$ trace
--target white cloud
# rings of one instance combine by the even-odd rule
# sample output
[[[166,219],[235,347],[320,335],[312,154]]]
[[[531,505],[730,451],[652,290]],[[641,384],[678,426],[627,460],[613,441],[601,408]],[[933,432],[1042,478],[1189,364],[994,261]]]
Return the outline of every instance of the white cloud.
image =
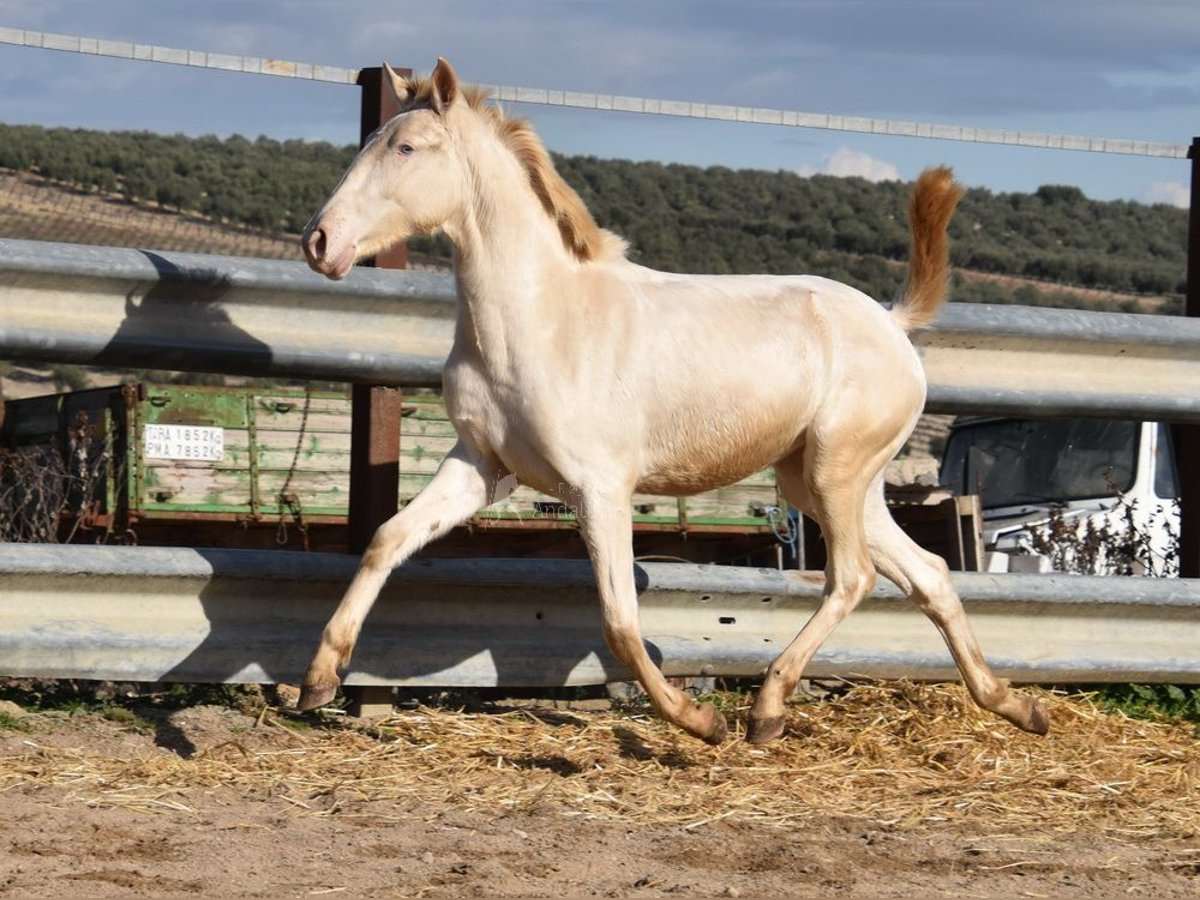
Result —
[[[1163,203],[1182,208],[1188,208],[1190,204],[1190,188],[1181,182],[1165,181],[1154,182],[1142,193],[1142,201],[1151,204]]]
[[[847,147],[840,147],[823,158],[823,168],[818,168],[807,165],[799,167],[796,172],[803,177],[810,177],[816,174],[826,174],[841,177],[858,176],[872,182],[902,180],[899,172],[895,165]]]

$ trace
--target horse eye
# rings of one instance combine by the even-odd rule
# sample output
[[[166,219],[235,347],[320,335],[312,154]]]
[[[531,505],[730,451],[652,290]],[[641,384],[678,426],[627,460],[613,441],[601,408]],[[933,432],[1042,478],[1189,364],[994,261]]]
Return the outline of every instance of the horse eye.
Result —
[[[414,148],[411,144],[407,143],[401,143],[398,148],[398,152],[403,155],[409,155],[414,152]]]

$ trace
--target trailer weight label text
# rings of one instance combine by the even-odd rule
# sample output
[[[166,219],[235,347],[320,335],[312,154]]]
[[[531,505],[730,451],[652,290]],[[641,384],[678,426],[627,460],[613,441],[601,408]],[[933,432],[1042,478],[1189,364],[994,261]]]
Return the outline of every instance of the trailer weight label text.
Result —
[[[146,424],[144,428],[144,456],[148,459],[219,461],[223,460],[224,429],[219,427],[180,425]]]

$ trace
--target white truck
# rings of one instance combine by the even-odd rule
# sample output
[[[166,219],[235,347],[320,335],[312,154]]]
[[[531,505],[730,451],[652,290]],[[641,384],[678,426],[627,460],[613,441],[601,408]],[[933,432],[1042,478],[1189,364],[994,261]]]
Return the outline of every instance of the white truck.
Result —
[[[983,511],[984,568],[994,572],[1040,572],[1065,571],[1098,574],[1177,574],[1179,519],[1177,476],[1169,428],[1160,423],[1123,420],[960,417],[952,427],[945,446],[940,482],[961,495],[978,494]]]

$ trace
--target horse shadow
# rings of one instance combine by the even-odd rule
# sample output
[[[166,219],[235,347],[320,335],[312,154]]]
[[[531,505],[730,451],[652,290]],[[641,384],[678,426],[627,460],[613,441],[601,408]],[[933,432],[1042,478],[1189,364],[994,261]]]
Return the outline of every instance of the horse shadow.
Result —
[[[610,653],[602,637],[600,610],[591,565],[585,560],[537,560],[529,571],[546,577],[553,587],[536,585],[531,574],[521,575],[521,560],[455,559],[415,559],[393,572],[365,623],[348,669],[341,673],[345,686],[395,684],[410,687],[467,688],[489,687],[546,688],[630,680],[632,673]],[[207,627],[205,635],[159,678],[162,682],[300,683],[316,650],[324,627],[355,571],[357,556],[316,553],[273,553],[220,549],[196,549],[215,573],[198,597]],[[165,724],[159,742],[185,755],[189,744],[181,734],[167,734]],[[261,596],[247,597],[245,577],[275,584]],[[639,565],[634,572],[639,594],[650,584],[648,574]],[[656,665],[664,655],[652,641],[645,642]]]
[[[152,251],[138,250],[157,270],[159,279],[144,291],[140,286],[128,292],[125,299],[125,317],[106,345],[92,360],[94,365],[165,370],[206,371],[210,358],[200,359],[193,348],[198,341],[217,350],[228,361],[237,361],[240,370],[247,374],[268,369],[273,357],[270,346],[237,326],[222,307],[222,302],[235,285],[229,275],[213,269],[188,269]]]
[[[188,269],[153,251],[139,250],[160,276],[146,289],[139,285],[125,295],[125,318],[107,343],[92,360],[94,365],[159,370],[207,371],[209,361],[198,357],[193,347],[198,343],[214,348],[228,361],[236,360],[242,371],[268,370],[273,358],[271,347],[236,325],[221,305],[234,285],[228,274],[212,269]],[[190,740],[166,715],[156,719],[156,743],[187,757],[196,750]]]

